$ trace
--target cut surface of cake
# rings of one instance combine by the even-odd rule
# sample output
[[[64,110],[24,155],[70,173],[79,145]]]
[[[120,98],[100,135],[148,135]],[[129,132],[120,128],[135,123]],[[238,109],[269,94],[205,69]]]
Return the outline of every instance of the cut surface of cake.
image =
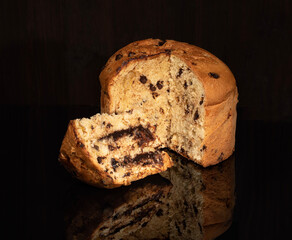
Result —
[[[137,111],[132,111],[117,115],[101,114],[94,115],[90,118],[77,119],[70,122],[60,152],[59,160],[63,165],[79,179],[92,185],[102,187],[111,188],[123,185],[128,185],[133,181],[163,171],[172,166],[172,162],[167,153],[160,149],[164,146],[165,140],[157,127],[156,121],[150,121],[145,117],[143,112]]]

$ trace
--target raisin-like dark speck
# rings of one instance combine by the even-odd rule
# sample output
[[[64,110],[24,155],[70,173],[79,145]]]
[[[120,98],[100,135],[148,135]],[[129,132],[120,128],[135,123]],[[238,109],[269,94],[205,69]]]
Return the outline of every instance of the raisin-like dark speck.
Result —
[[[219,157],[218,156],[217,162],[221,162],[223,159],[224,153],[222,151]]]
[[[206,145],[203,145],[202,149],[200,149],[201,152],[205,150],[207,148]]]
[[[83,148],[84,146],[84,144],[80,142],[79,143],[79,147]]]
[[[161,40],[163,41],[158,42],[158,46],[160,46],[164,45],[166,41],[165,40]]]
[[[128,57],[131,57],[137,53],[131,52],[129,52]]]
[[[161,216],[163,215],[163,211],[164,210],[160,209],[156,212],[156,216],[160,217]]]
[[[152,95],[153,99],[154,99],[160,95],[156,92],[153,92]]]
[[[198,118],[199,120],[199,114],[197,109],[194,115],[194,120],[195,122]]]
[[[115,150],[115,147],[111,145],[108,145],[108,149],[111,151]]]
[[[157,86],[159,90],[163,88],[163,81],[158,81],[156,85]]]
[[[121,54],[117,54],[115,58],[116,61],[122,58],[124,56]]]
[[[209,72],[208,75],[213,78],[218,79],[220,77],[219,74],[213,72]]]
[[[99,146],[95,145],[92,147],[97,150],[98,152],[99,150]]]
[[[177,72],[176,78],[182,77],[181,76],[183,72],[183,69],[181,68],[180,67],[178,74]]]
[[[115,172],[116,170],[116,168],[119,167],[119,162],[114,159],[116,158],[111,158],[111,164]]]
[[[156,89],[156,88],[153,84],[149,83],[151,84],[149,86],[151,91],[155,91]]]
[[[193,66],[198,65],[196,63],[192,62],[192,65],[195,65]]]
[[[102,163],[102,160],[106,157],[97,157],[97,159],[98,163]]]
[[[111,128],[113,125],[110,123],[109,122],[106,126],[106,128]]]
[[[188,85],[186,81],[184,83],[184,88],[187,89],[188,87]]]
[[[140,78],[140,82],[144,84],[147,82],[147,77],[143,75],[141,75]]]
[[[199,104],[202,105],[204,101],[204,96],[202,96],[200,101]]]

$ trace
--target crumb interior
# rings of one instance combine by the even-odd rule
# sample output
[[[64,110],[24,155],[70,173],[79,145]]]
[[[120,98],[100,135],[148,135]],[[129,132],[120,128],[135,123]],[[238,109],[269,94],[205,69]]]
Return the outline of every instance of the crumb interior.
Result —
[[[120,113],[135,109],[141,109],[146,115],[150,122],[157,122],[158,127],[161,140],[164,145],[188,158],[200,162],[202,158],[202,149],[200,149],[204,134],[203,124],[205,115],[204,108],[204,90],[201,83],[190,69],[189,66],[176,56],[164,54],[161,54],[152,58],[136,62],[128,66],[114,79],[115,83],[110,90],[111,102],[109,112],[115,112]]]
[[[157,166],[163,166],[163,162],[165,157],[165,153],[159,150],[163,145],[155,122],[149,122],[142,112],[134,110],[126,112],[122,114],[97,114],[90,118],[86,118],[74,120],[77,127],[78,134],[82,137],[85,147],[90,154],[91,161],[103,171],[107,173],[118,183],[128,185],[132,179],[136,179],[140,177],[145,177],[146,172],[157,168]]]

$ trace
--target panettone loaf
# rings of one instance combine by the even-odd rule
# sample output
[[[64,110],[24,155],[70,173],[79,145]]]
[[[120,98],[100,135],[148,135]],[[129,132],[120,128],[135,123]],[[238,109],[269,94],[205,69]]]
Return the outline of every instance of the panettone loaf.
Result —
[[[61,147],[59,159],[62,164],[79,179],[89,184],[100,187],[112,188],[122,185],[128,185],[133,181],[163,171],[172,166],[172,162],[167,153],[160,150],[165,140],[163,137],[164,133],[160,133],[154,120],[148,120],[143,112],[135,110],[116,115],[117,114],[97,114],[90,118],[77,119],[70,122],[63,143]]]
[[[132,43],[120,50],[110,58],[100,75],[101,89],[101,109],[104,114],[98,114],[88,119],[75,120],[70,122],[67,132],[63,141],[59,158],[65,167],[81,180],[95,186],[110,188],[127,185],[134,181],[156,173],[161,172],[172,166],[172,161],[166,152],[160,149],[169,148],[187,158],[205,167],[219,163],[229,157],[233,153],[235,142],[236,114],[236,107],[238,94],[235,80],[231,72],[226,65],[213,55],[202,49],[188,44],[170,40],[164,41],[152,39],[148,39]]]
[[[117,52],[110,58],[100,75],[101,89],[101,108],[103,113],[120,113],[137,109],[142,109],[146,115],[155,117],[157,121],[157,129],[162,128],[161,132],[166,132],[167,136],[166,146],[173,150],[205,167],[216,164],[229,157],[233,153],[235,141],[236,107],[238,94],[234,76],[225,64],[212,54],[198,47],[185,43],[170,40],[164,41],[157,39],[148,39],[129,44]],[[165,131],[165,125],[159,122],[169,123]]]

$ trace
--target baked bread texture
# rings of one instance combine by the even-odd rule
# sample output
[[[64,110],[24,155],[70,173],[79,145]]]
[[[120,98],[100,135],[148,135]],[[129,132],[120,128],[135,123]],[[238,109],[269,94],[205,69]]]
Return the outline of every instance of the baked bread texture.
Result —
[[[147,39],[141,41],[133,42],[115,53],[108,61],[100,75],[101,91],[101,109],[103,113],[121,113],[135,109],[143,109],[146,115],[157,118],[157,129],[161,128],[160,132],[167,134],[162,137],[167,139],[165,146],[205,167],[216,164],[229,157],[234,152],[236,120],[236,108],[238,93],[234,76],[225,64],[212,54],[198,47],[185,43],[170,40],[164,41],[157,39]]]
[[[89,119],[85,118],[70,121],[67,132],[63,141],[60,152],[59,160],[65,167],[70,172],[79,179],[91,185],[99,187],[112,188],[124,185],[128,185],[133,181],[143,178],[149,175],[161,172],[172,166],[172,162],[168,154],[160,149],[165,141],[161,136],[163,136],[157,128],[155,121],[147,119],[143,112],[134,110],[135,111],[125,112],[117,115],[115,114],[96,114]]]
[[[163,172],[173,165],[171,158],[163,149],[168,148],[193,161],[205,167],[217,164],[229,157],[235,149],[236,107],[238,95],[235,79],[227,66],[211,53],[192,45],[171,40],[163,41],[156,39],[148,39],[132,43],[115,53],[109,60],[100,75],[101,89],[101,106],[102,114],[98,114],[88,119],[79,119],[71,121],[61,147],[59,159],[62,164],[79,179],[89,184],[100,187],[111,188],[129,184],[134,181],[156,173]]]

